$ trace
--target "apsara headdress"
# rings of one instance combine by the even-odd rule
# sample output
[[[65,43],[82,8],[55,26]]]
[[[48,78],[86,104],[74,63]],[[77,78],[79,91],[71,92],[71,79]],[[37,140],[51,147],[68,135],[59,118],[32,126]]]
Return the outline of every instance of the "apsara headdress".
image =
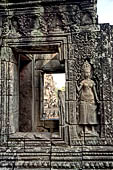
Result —
[[[83,67],[82,67],[84,71],[91,71],[91,66],[87,60],[86,60],[83,65]]]

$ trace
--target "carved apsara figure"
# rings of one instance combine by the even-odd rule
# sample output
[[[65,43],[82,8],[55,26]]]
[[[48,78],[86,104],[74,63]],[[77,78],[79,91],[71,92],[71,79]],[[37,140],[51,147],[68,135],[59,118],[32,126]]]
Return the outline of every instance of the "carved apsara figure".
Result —
[[[96,102],[99,103],[99,101],[96,91],[95,84],[93,80],[91,80],[91,65],[87,62],[89,61],[86,61],[83,66],[84,78],[85,79],[80,82],[80,86],[78,87],[80,98],[80,107],[78,108],[80,108],[79,112],[80,110],[80,115],[79,124],[85,126],[85,133],[89,133],[91,131],[93,133],[95,133],[95,131],[94,127],[97,123],[97,116],[96,109],[97,105],[96,107]],[[89,131],[88,127],[90,126],[91,130]]]

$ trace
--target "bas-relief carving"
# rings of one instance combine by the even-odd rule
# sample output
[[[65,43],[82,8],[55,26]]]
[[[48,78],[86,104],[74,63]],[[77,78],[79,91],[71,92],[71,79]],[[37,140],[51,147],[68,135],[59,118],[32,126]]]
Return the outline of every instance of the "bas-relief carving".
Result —
[[[2,24],[2,33],[3,37],[4,35],[8,35],[9,31],[9,17],[7,16],[6,18],[6,15],[3,19]]]
[[[80,32],[82,33],[72,34],[73,47],[74,47],[71,51],[73,50],[74,51],[71,55],[68,61],[69,75],[69,80],[73,80],[78,82],[79,85],[81,83],[79,82],[83,79],[81,75],[81,68],[85,60],[91,61],[90,62],[93,68],[93,79],[96,86],[96,90],[98,94],[98,96],[100,100],[100,104],[97,104],[97,116],[98,124],[95,128],[99,135],[101,141],[101,137],[110,136],[111,136],[112,130],[112,126],[109,124],[112,124],[112,107],[110,101],[107,101],[107,100],[111,100],[111,60],[107,56],[103,58],[101,54],[100,43],[102,46],[102,44],[99,37],[102,36],[101,40],[102,39],[104,35],[103,34],[105,33],[101,33],[102,35],[92,32]],[[79,119],[78,116],[79,112],[78,103],[77,105],[77,120]],[[101,142],[100,141],[96,143],[100,143],[101,146]],[[107,124],[106,128],[105,125],[105,124]],[[108,39],[110,42],[109,38]],[[106,100],[106,101],[102,101],[105,100]],[[91,146],[93,143],[92,141],[92,143]],[[96,42],[95,40],[96,38]]]
[[[5,35],[11,34],[10,35],[10,37],[14,36],[21,37],[19,36],[40,35],[47,34],[52,31],[53,32],[58,32],[62,31],[67,32],[73,31],[77,29],[82,25],[88,25],[93,23],[92,19],[89,13],[83,13],[78,5],[74,5],[66,6],[68,5],[63,5],[62,8],[60,6],[54,5],[54,7],[52,6],[47,6],[45,7],[43,12],[31,14],[25,14],[23,13],[22,15],[18,14],[15,14],[15,13],[11,16],[10,17],[6,16],[3,22],[3,28],[4,26],[3,33]]]
[[[83,13],[82,21],[82,25],[91,25],[93,22],[91,17],[90,14],[86,13],[84,15]]]
[[[45,15],[46,13],[45,18],[47,22],[48,30],[52,31],[50,30],[54,31],[53,30],[55,31],[57,28],[62,30],[66,32],[70,32],[71,27],[73,27],[75,25],[80,25],[80,9],[78,5],[64,5],[60,6],[56,5],[54,7],[52,6],[47,6],[45,9]]]
[[[90,95],[93,99],[91,103],[90,96],[88,102],[81,101],[84,99],[83,95],[85,91],[82,87],[79,93],[78,90],[79,103],[79,116],[82,112],[82,116],[85,113],[86,125],[83,118],[77,119],[78,123],[77,125],[70,125],[71,134],[73,134],[71,144],[75,145],[83,149],[80,153],[80,159],[78,162],[78,155],[71,158],[75,160],[72,163],[70,160],[66,163],[62,163],[62,158],[64,161],[64,151],[68,146],[64,147],[64,150],[60,149],[62,152],[62,156],[60,155],[55,157],[58,153],[58,147],[56,153],[54,153],[52,158],[59,160],[56,164],[56,160],[50,163],[50,154],[48,157],[48,161],[40,162],[42,161],[33,162],[31,157],[30,161],[17,162],[16,166],[19,167],[19,163],[23,169],[23,167],[38,168],[42,167],[47,169],[51,163],[53,169],[66,168],[71,169],[69,168],[88,169],[109,169],[113,168],[113,163],[111,163],[112,157],[112,150],[110,153],[107,149],[103,154],[103,147],[108,149],[108,145],[113,145],[112,134],[113,127],[112,122],[111,91],[111,84],[112,79],[110,79],[111,75],[110,69],[108,62],[102,57],[108,57],[107,54],[109,55],[107,47],[105,44],[105,52],[102,46],[102,42],[104,47],[104,43],[111,44],[105,41],[101,39],[108,36],[102,34],[102,37],[99,37],[99,43],[97,43],[96,37],[91,38],[89,33],[83,33],[83,36],[79,34],[77,40],[77,33],[73,41],[74,47],[76,43],[76,49],[72,50],[77,53],[73,58],[73,52],[70,56],[70,62],[74,63],[74,71],[69,68],[69,75],[68,79],[74,81],[78,81],[79,89],[81,84],[85,86],[84,84],[88,84],[89,92],[90,90]],[[100,116],[104,117],[101,123],[106,125],[102,125],[101,131],[105,131],[106,136],[102,135],[107,138],[98,138],[98,140],[93,140],[94,136],[98,135],[96,126],[99,125],[97,116],[98,112],[97,107],[97,101],[92,90],[93,83],[96,87],[95,93],[96,91],[101,101],[101,111]],[[81,68],[84,63],[86,59],[85,56],[91,56],[92,58],[89,63],[93,65],[93,81],[90,77],[90,84],[85,82],[86,76],[82,81],[81,76]],[[59,15],[57,15],[58,22],[57,23],[57,28],[66,29],[70,28],[70,23],[74,23],[71,25],[76,27],[76,16],[74,19],[75,12],[72,17],[68,17],[68,14],[61,12],[64,18],[59,20]],[[87,140],[80,140],[75,137],[77,136],[76,132],[80,132],[82,137],[82,133],[78,130],[82,127],[88,131],[84,137],[91,136],[91,138]],[[33,142],[31,139],[29,150],[26,143],[24,144],[25,139],[23,139],[23,148],[20,148],[20,150],[25,149],[29,152],[29,159],[31,155],[31,151],[35,151]],[[93,119],[95,120],[92,124],[90,118],[91,112],[87,114],[87,110],[92,110],[94,114]],[[70,84],[69,95],[69,100],[74,100],[73,99],[72,90],[73,88]],[[74,113],[73,101],[71,101],[69,104],[70,113]],[[69,156],[77,150],[75,147],[72,153],[71,149],[69,149],[73,147],[68,147],[69,151],[65,155],[69,154]],[[24,29],[22,36],[31,35],[28,27],[24,27],[28,30],[28,35]],[[48,30],[55,30],[56,25],[53,24],[53,27],[50,26],[50,23],[48,23]],[[34,141],[38,144],[36,151],[41,148],[41,152],[44,147],[40,147],[41,145],[38,141]],[[47,147],[40,157],[44,160],[44,154],[47,154]],[[47,26],[45,20],[40,19],[42,23]],[[82,21],[85,25],[84,20],[86,21],[87,17],[83,17]],[[95,45],[94,41],[100,46],[95,49]],[[83,106],[86,106],[85,102],[88,104],[90,103],[90,108]],[[84,152],[84,147],[85,149],[87,145],[89,149]],[[98,159],[98,157],[103,160],[96,161],[95,158]],[[8,29],[6,29],[6,34],[4,30],[4,32],[7,36],[7,30],[10,28],[6,26]],[[95,148],[95,152],[92,152],[91,148]],[[92,132],[95,125],[95,133]],[[10,150],[9,143],[7,149]],[[98,149],[102,147],[102,152]],[[62,28],[61,23],[64,23],[63,27]],[[68,111],[68,103],[66,106]],[[107,34],[110,34],[109,29]],[[80,167],[75,164],[80,164]],[[105,101],[103,103],[103,96]],[[15,147],[18,145],[14,143]],[[3,156],[4,152],[0,154]],[[18,154],[14,153],[16,154],[18,160]],[[26,159],[26,153],[24,153],[25,157]],[[95,55],[95,53],[96,52],[99,54]],[[74,59],[77,55],[78,58]],[[105,161],[109,159],[111,161]],[[5,161],[8,163],[11,161]],[[51,148],[56,147],[55,145]],[[90,161],[88,160],[90,156]],[[2,163],[3,167],[5,165]],[[9,166],[14,166],[13,164]],[[105,33],[105,30],[102,31]],[[101,59],[98,58],[101,56]],[[103,70],[104,76],[102,73]],[[83,105],[80,104],[83,102]],[[10,148],[13,150],[13,147]],[[88,25],[91,23],[87,23]],[[47,30],[44,28],[43,26],[44,30]],[[77,75],[75,78],[75,74]],[[98,146],[96,150],[96,146]],[[76,59],[76,65],[75,61]],[[103,95],[104,92],[104,97]],[[89,156],[88,154],[89,151]],[[5,26],[5,22],[4,25]]]
[[[95,127],[98,123],[97,118],[97,104],[95,103],[99,103],[99,101],[96,90],[94,81],[92,80],[91,79],[91,65],[86,61],[83,66],[84,78],[85,79],[81,81],[79,86],[79,88],[77,84],[77,89],[79,93],[79,125],[81,125],[82,126],[84,131],[85,131],[85,136],[98,136],[97,132],[95,131]],[[83,130],[81,133],[81,136],[84,135]]]

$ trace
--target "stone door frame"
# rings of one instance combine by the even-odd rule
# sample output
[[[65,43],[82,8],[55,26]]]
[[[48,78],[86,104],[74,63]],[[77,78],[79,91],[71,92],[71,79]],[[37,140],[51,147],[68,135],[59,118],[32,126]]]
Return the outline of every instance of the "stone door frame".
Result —
[[[25,38],[7,39],[5,43],[5,47],[11,49],[9,50],[16,51],[17,55],[23,53],[30,53],[35,54],[37,53],[36,48],[40,46],[49,46],[53,45],[54,46],[58,46],[60,49],[60,60],[65,60],[65,73],[67,77],[67,61],[66,63],[69,53],[69,46],[71,42],[70,34],[57,34],[53,35],[54,34],[45,37]],[[62,121],[60,126],[59,127],[59,132],[60,134],[58,138],[53,138],[52,140],[58,143],[68,143],[69,141],[69,137],[68,139],[69,134],[68,125],[66,123],[66,116],[64,116],[64,120]],[[11,140],[16,137],[11,137],[9,129],[10,127],[10,123],[8,128],[7,126],[1,128],[5,128],[5,131],[9,132],[6,135],[4,132],[4,138],[3,142],[7,141],[11,139]],[[67,110],[65,114],[66,115],[68,115],[68,110]],[[30,50],[26,50],[27,48],[29,49],[31,48],[31,52]],[[26,47],[26,49],[23,50],[24,47]],[[18,132],[13,135],[16,136],[16,135]],[[12,51],[12,54],[10,55],[14,55]],[[11,57],[13,56],[9,56]],[[17,136],[16,138],[18,138]],[[33,50],[34,49],[36,50]],[[5,114],[4,115],[5,117]]]

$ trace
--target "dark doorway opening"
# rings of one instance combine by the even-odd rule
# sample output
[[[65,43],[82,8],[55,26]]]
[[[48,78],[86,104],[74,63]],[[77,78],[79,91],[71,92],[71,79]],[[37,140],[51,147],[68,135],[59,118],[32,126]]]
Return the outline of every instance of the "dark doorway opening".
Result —
[[[22,132],[31,132],[32,130],[32,61],[28,58],[25,56],[21,55],[19,58],[19,131]]]
[[[19,72],[19,132],[27,132],[27,133],[31,132],[39,134],[48,132],[57,133],[59,136],[59,129],[60,123],[59,123],[62,116],[62,111],[64,107],[65,99],[61,99],[62,97],[61,93],[62,89],[65,90],[65,63],[60,61],[60,53],[56,52],[53,52],[49,54],[48,53],[34,54],[27,54],[25,53],[19,54],[18,64]],[[52,89],[52,94],[51,93],[52,98],[52,103],[48,102],[51,106],[54,105],[54,107],[51,107],[47,108],[47,106],[45,102],[45,84],[44,86],[45,80],[45,74],[46,76],[55,77],[52,75],[57,75],[58,79],[61,74],[64,74],[64,80],[58,80],[58,84],[60,81],[64,81],[64,85],[59,90],[57,87],[53,87],[49,86],[49,89]],[[60,91],[60,95],[58,95],[58,91]],[[48,92],[50,95],[51,91],[51,90]],[[54,82],[52,85],[57,82],[52,81]],[[46,99],[47,102],[50,99]],[[50,85],[50,80],[48,82]],[[47,91],[47,86],[46,89]],[[56,99],[56,104],[55,102]]]

